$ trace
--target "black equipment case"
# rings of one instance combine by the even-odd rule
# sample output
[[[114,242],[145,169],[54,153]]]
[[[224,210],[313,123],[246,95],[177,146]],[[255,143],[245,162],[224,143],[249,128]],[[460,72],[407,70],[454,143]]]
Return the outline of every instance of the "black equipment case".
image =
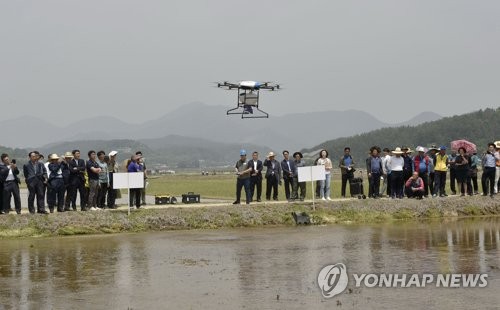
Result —
[[[168,195],[155,195],[155,204],[157,205],[170,204],[174,204],[178,201],[177,200],[174,196]]]
[[[354,178],[350,179],[350,191],[351,197],[356,197],[356,195],[358,199],[362,199],[360,198],[366,199],[366,196],[364,195],[363,180],[362,178],[358,177],[359,178]]]
[[[182,194],[182,202],[187,204],[192,203],[200,203],[200,195],[198,194],[194,194],[194,192],[189,192],[186,194]]]

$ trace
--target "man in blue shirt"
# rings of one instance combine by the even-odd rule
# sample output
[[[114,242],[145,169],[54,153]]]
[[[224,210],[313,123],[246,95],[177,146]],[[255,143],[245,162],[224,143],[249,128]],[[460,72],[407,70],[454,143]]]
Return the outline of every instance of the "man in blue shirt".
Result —
[[[382,162],[379,156],[380,148],[376,146],[370,147],[370,152],[371,156],[366,159],[367,172],[369,181],[369,197],[375,198],[379,198],[380,181],[380,177],[382,176],[383,169],[382,171]]]
[[[345,147],[344,150],[344,154],[340,159],[339,163],[339,167],[341,170],[341,195],[344,199],[346,195],[346,187],[347,183],[354,177],[353,171],[354,173],[354,166],[355,164],[350,153],[350,147]]]
[[[130,188],[130,195],[129,199],[130,205],[133,205],[135,200],[135,205],[138,210],[141,206],[141,188]],[[127,171],[130,173],[142,172],[142,167],[139,163],[138,161],[140,157],[139,155],[134,155],[131,157],[131,161],[128,167],[127,166]]]

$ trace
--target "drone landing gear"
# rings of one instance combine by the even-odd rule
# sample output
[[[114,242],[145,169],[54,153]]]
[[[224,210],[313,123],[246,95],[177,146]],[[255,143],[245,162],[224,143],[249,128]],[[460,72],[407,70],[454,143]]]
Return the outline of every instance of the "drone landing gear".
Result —
[[[241,115],[242,120],[243,119],[248,118],[269,118],[269,114],[255,106],[245,105],[241,105],[241,106],[231,109],[227,111],[227,115]]]
[[[259,90],[244,89],[238,88],[237,107],[227,111],[227,115],[240,114],[242,119],[249,118],[269,118],[269,114],[259,109]]]

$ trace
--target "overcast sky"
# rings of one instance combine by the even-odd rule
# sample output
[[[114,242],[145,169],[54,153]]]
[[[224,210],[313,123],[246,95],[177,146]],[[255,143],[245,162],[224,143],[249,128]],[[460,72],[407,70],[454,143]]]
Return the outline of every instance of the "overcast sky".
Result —
[[[248,1],[228,0],[164,1],[95,0],[23,1],[0,0],[0,120],[26,115],[35,115],[54,123],[64,124],[96,115],[112,115],[128,122],[141,122],[158,117],[181,106],[195,101],[231,107],[235,104],[236,94],[211,87],[210,82],[221,80],[265,80],[281,82],[286,89],[277,93],[266,93],[261,100],[262,107],[273,115],[295,112],[356,109],[364,110],[387,122],[405,120],[421,111],[429,110],[445,115],[459,114],[487,107],[498,107],[500,98],[500,1],[423,0],[325,1],[258,0]]]

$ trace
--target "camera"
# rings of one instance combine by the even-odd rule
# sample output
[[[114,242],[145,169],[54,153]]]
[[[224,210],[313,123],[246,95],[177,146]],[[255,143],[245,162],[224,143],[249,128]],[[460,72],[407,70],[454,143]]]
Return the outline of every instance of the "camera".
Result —
[[[16,164],[16,159],[12,159],[11,162],[11,163]]]

